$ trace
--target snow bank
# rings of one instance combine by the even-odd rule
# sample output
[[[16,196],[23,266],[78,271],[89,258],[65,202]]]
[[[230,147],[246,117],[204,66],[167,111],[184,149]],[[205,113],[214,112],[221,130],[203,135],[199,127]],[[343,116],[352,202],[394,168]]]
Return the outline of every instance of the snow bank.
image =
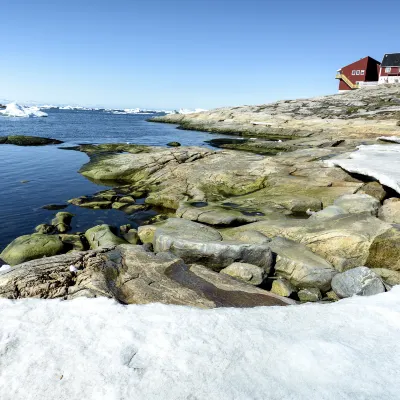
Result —
[[[79,299],[67,302],[31,299],[15,301],[0,299],[0,399],[5,400],[39,399],[44,400],[116,400],[189,399],[193,400],[302,399],[312,400],[399,399],[400,388],[400,285],[387,293],[369,297],[355,297],[328,305],[315,304],[311,305],[241,309],[200,310],[192,308],[154,304],[143,306],[123,306],[107,299]]]
[[[341,158],[324,161],[328,166],[338,166],[349,172],[369,176],[375,178],[382,184],[388,186],[400,194],[400,145],[363,145],[358,147],[358,150],[352,153],[346,158],[340,159]]]
[[[30,107],[20,105],[16,103],[11,103],[7,104],[5,109],[0,110],[0,115],[2,115],[10,117],[47,117],[48,115],[47,113],[40,111],[39,107],[34,106]]]

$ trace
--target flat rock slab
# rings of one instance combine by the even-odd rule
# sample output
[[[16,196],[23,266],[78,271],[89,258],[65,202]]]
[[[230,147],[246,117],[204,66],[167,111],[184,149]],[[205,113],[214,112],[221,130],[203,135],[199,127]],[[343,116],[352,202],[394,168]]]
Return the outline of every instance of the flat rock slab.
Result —
[[[53,144],[60,144],[64,142],[56,139],[39,137],[33,136],[15,135],[13,136],[9,136],[0,138],[0,144],[10,144],[20,146],[39,146]]]
[[[148,253],[142,246],[122,245],[112,248],[104,248],[93,251],[77,252],[31,261],[14,267],[10,270],[0,273],[0,297],[15,299],[30,297],[72,299],[78,297],[109,297],[125,304],[139,304],[158,303],[184,305],[206,308],[230,306],[245,307],[295,304],[295,302],[275,295],[224,275],[216,273],[202,266],[188,266],[180,259],[169,253]],[[77,272],[71,272],[71,265],[75,268]]]

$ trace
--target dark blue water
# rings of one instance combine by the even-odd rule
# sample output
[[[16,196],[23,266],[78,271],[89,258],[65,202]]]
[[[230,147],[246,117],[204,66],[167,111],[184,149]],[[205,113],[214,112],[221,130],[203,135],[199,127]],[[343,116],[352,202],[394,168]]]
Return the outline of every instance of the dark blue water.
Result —
[[[0,145],[0,251],[15,238],[21,235],[33,233],[35,227],[42,223],[49,223],[57,211],[51,211],[40,208],[47,204],[64,204],[71,198],[95,193],[106,188],[92,183],[77,172],[81,166],[90,159],[82,152],[59,150],[60,146],[24,147],[9,145]],[[0,136],[17,135],[30,135],[55,138],[65,142],[62,146],[83,143],[114,143],[127,142],[141,144],[165,146],[169,141],[177,141],[184,145],[206,146],[204,141],[219,136],[201,132],[177,130],[174,125],[145,122],[149,115],[117,115],[100,111],[86,111],[48,110],[48,118],[12,118],[0,117]],[[129,216],[118,210],[88,210],[70,205],[65,210],[75,214],[72,232],[84,231],[90,227],[102,223],[106,223],[116,226],[127,223],[138,224],[149,215],[141,213]]]

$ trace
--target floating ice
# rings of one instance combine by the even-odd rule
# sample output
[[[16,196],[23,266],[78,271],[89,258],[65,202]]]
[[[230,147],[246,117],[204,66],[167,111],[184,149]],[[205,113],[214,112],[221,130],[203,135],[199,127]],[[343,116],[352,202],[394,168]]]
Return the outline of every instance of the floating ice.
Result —
[[[210,400],[233,399],[353,400],[358,399],[399,399],[400,387],[400,286],[396,286],[390,292],[368,297],[354,297],[331,304],[318,304],[282,307],[260,307],[248,309],[231,308],[208,310],[158,304],[125,306],[104,298],[90,299],[82,298],[70,301],[26,299],[16,301],[0,299],[0,399],[26,400],[31,399],[53,400],[92,399],[100,400],[205,399]]]
[[[380,145],[365,145],[359,146],[357,151],[353,152],[345,158],[326,160],[325,163],[330,166],[338,166],[349,172],[364,175],[375,178],[382,184],[388,186],[400,194],[400,145]]]
[[[35,106],[29,107],[25,106],[15,103],[11,103],[7,104],[5,109],[0,109],[0,115],[11,117],[46,117],[49,115],[48,114],[42,111],[40,111],[39,107]]]

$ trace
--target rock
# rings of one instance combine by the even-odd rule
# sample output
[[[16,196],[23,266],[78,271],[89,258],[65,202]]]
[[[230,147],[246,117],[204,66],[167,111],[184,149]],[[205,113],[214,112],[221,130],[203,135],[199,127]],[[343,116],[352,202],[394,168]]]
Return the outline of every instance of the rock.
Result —
[[[308,249],[303,245],[284,238],[278,237],[271,241],[270,246],[273,252],[277,254],[277,258],[275,268],[276,275],[285,278],[293,285],[298,288],[317,288],[326,291],[330,290],[332,277],[337,273],[330,263]]]
[[[70,251],[83,251],[88,249],[89,247],[85,237],[83,235],[79,234],[61,234],[59,236],[62,242],[69,248],[70,248]]]
[[[52,225],[55,227],[58,232],[63,233],[71,229],[70,223],[74,215],[74,214],[67,212],[58,212],[55,217],[52,221]]]
[[[1,258],[5,260],[8,264],[12,266],[28,261],[44,257],[49,257],[61,253],[66,250],[65,246],[57,235],[33,234],[31,235],[26,235],[18,237],[5,248],[1,254]]]
[[[156,226],[154,225],[145,225],[138,227],[138,235],[142,243],[146,244],[147,243],[153,243],[154,239],[154,235],[156,230]]]
[[[384,292],[385,288],[379,276],[370,269],[364,266],[357,267],[336,275],[332,280],[332,290],[336,293],[339,298],[346,298],[354,295],[367,296]]]
[[[378,200],[380,202],[382,202],[384,198],[385,198],[387,194],[385,190],[381,184],[379,182],[373,181],[374,182],[369,182],[367,183],[359,189],[356,193],[359,194],[366,194],[371,196]]]
[[[116,202],[112,203],[112,208],[115,209],[119,210],[120,209],[127,206],[127,205],[128,204],[119,202]]]
[[[391,286],[400,285],[400,271],[395,271],[385,268],[374,268],[370,270],[372,271],[380,277],[383,281]]]
[[[257,286],[261,284],[266,276],[265,270],[257,266],[250,264],[245,263],[235,262],[220,271],[220,273],[226,274],[234,278],[253,285]]]
[[[178,142],[174,141],[173,141],[168,143],[167,142],[167,146],[174,147],[178,147],[182,145]]]
[[[115,248],[104,248],[93,251],[71,253],[42,260],[37,260],[18,265],[0,276],[0,297],[15,299],[30,297],[71,299],[82,296],[89,297],[103,296],[115,299],[123,304],[143,304],[154,303],[173,304],[204,308],[225,307],[249,307],[296,304],[292,300],[283,298],[236,280],[226,275],[213,272],[204,267],[195,265],[188,267],[179,258],[167,253],[152,254],[146,251],[140,246],[122,245]],[[70,272],[70,265],[75,266],[76,272]]]
[[[142,211],[148,209],[148,206],[141,204],[134,204],[130,205],[125,203],[118,203],[124,205],[118,209],[120,210],[129,215],[130,215],[139,211]]]
[[[334,291],[330,290],[332,291],[327,292],[326,295],[328,299],[334,301],[338,301],[339,299],[339,298]]]
[[[35,232],[41,234],[51,234],[56,232],[56,228],[52,225],[46,224],[40,224],[35,228]]]
[[[170,251],[190,264],[194,264],[198,263],[206,266],[216,271],[220,271],[234,262],[242,262],[256,265],[262,268],[268,273],[272,263],[272,256],[268,245],[252,244],[230,241],[221,241],[222,237],[215,229],[193,222],[175,218],[172,218],[156,226],[153,242],[155,252]]]
[[[304,288],[306,289],[302,289],[298,292],[298,296],[301,302],[314,302],[318,301],[322,299],[321,291],[317,288]]]
[[[140,241],[137,230],[134,229],[130,229],[129,231],[123,234],[123,237],[128,243],[133,244],[135,245],[139,243]]]
[[[130,230],[132,229],[132,228],[131,224],[126,224],[119,227],[119,229],[121,234],[125,234],[126,233]]]
[[[270,243],[271,239],[261,233],[256,231],[249,230],[247,231],[238,232],[234,235],[234,239],[241,242],[248,243],[261,244],[265,244]]]
[[[81,197],[68,200],[68,203],[78,206],[87,208],[98,209],[106,209],[111,208],[112,204],[112,200],[106,199],[102,197],[90,196],[92,197],[85,196],[81,196]]]
[[[311,215],[309,219],[312,220],[320,220],[329,219],[337,216],[346,214],[346,212],[343,208],[333,205],[327,207],[320,211],[316,212]]]
[[[103,224],[104,225],[99,225],[89,229],[85,232],[85,236],[89,244],[91,249],[96,249],[100,247],[108,246],[112,246],[122,244],[126,244],[127,242],[121,238],[113,234],[111,230],[109,225]]]
[[[63,143],[62,141],[55,139],[39,137],[31,136],[16,135],[12,136],[8,136],[6,140],[1,142],[0,143],[1,144],[10,144],[20,146],[37,146],[53,144],[59,144]]]
[[[272,285],[271,292],[280,296],[287,297],[291,296],[296,290],[295,288],[288,280],[279,278],[273,281]]]
[[[135,203],[135,199],[131,196],[125,196],[118,198],[118,202],[121,203],[131,204]]]
[[[367,194],[355,194],[351,195],[344,195],[340,197],[334,201],[334,205],[340,207],[348,213],[354,214],[359,213],[365,212],[374,216],[377,216],[380,206],[380,202],[375,198]]]
[[[64,209],[69,206],[65,204],[48,204],[50,205],[45,205],[41,207],[42,209],[51,210],[59,210]]]
[[[386,200],[385,200],[382,207],[380,208],[379,213],[379,218],[386,222],[391,223],[400,224],[400,199],[398,198],[391,198]]]

